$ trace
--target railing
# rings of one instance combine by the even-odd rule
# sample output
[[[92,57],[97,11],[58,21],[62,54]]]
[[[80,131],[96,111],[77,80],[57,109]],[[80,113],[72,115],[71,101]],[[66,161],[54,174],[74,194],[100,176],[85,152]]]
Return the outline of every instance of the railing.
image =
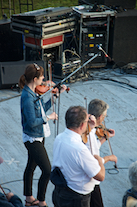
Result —
[[[5,0],[4,0],[4,4],[3,5],[3,0],[1,0],[1,9],[2,13],[1,11],[3,18],[7,18],[7,16],[5,10],[8,10],[9,16],[10,18],[11,16],[11,11],[13,10],[14,15],[15,13],[15,7],[14,0],[12,0],[12,3],[11,2],[11,0],[8,0],[7,5],[9,6],[3,6],[6,4]],[[12,5],[12,6],[11,8],[11,3]]]
[[[28,12],[28,11],[32,11],[34,10],[33,5],[33,0],[26,0],[26,2],[22,0],[20,0],[18,1],[19,3],[17,7],[17,0],[16,1],[14,0],[7,0],[7,3],[6,0],[1,0],[1,4],[0,19],[4,19],[11,18],[11,15],[14,14],[21,12],[19,13],[21,13],[25,11]],[[15,2],[16,4],[16,12],[15,9]]]
[[[19,0],[20,13],[22,13],[22,6],[25,6],[23,5],[27,6],[27,13],[30,9],[29,8],[30,5],[31,7],[32,12],[33,10],[33,0],[27,0],[27,2],[25,3],[21,3],[21,0]],[[30,2],[32,3],[29,3]]]

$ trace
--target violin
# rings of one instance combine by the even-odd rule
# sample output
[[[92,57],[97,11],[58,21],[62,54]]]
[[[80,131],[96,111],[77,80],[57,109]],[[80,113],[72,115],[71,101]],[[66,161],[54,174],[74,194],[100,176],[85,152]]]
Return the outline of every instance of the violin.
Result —
[[[40,96],[41,95],[45,93],[52,88],[52,87],[56,84],[52,81],[49,80],[44,83],[44,84],[36,86],[36,90],[35,88],[36,94],[37,92]],[[52,91],[53,94],[56,94],[58,92],[58,88],[54,88]]]
[[[91,131],[91,128],[89,124],[88,123],[86,131],[82,134],[82,140],[84,143],[85,145],[87,143],[88,139],[88,137],[87,137]]]
[[[109,133],[111,133],[111,130],[108,129],[102,124],[97,127],[96,134],[98,137],[100,139],[104,137],[107,139],[109,137]]]
[[[41,95],[45,93],[56,85],[53,81],[47,80],[49,81],[44,82],[46,83],[41,85],[36,86],[36,90],[35,88],[36,94],[37,92],[40,96]],[[53,91],[50,91],[54,94],[55,94],[60,91],[59,90],[57,87],[51,90]],[[70,89],[71,88],[67,87],[66,92],[68,93]]]

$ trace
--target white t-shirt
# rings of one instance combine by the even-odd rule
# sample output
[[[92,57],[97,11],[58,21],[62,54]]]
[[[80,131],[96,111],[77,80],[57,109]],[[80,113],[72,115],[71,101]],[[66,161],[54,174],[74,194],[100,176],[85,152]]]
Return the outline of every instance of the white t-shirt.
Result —
[[[97,160],[95,159],[86,146],[82,141],[82,140],[81,136],[77,133],[67,128],[66,127],[65,131],[57,136],[54,143],[53,156],[53,160],[52,169],[56,168],[54,167],[59,167],[65,178],[67,182],[68,187],[77,192],[81,194],[85,194],[85,195],[91,192],[94,188],[94,184],[92,181],[94,176],[98,174],[101,169]]]
[[[94,155],[99,155],[100,157],[100,151],[99,151],[101,146],[101,142],[97,139],[95,133],[96,133],[96,129],[95,128],[91,130],[88,136],[88,140],[86,144],[86,145],[90,152]],[[100,181],[93,179],[93,182],[97,185],[101,184],[100,183]],[[102,161],[104,164],[104,160],[102,157]]]

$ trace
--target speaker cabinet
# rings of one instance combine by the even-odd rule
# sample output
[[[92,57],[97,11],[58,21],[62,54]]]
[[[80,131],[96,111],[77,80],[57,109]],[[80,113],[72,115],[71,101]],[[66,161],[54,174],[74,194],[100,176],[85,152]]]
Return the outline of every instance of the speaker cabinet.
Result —
[[[136,5],[136,0],[104,0],[104,5],[109,6],[120,6],[125,9],[134,9]]]
[[[53,73],[55,77],[59,77],[63,76],[62,69],[62,65],[61,61],[56,61],[54,64],[53,69]]]
[[[131,62],[136,62],[137,60],[137,10],[133,9],[134,10],[129,10],[125,12],[120,13],[119,12],[115,18],[114,29],[114,34],[112,50],[112,56],[115,62],[115,63],[120,62],[130,63]]]
[[[120,6],[125,9],[134,9],[136,5],[136,0],[80,0],[78,1],[80,5],[83,4],[93,4],[97,3],[98,5],[101,4],[111,7],[109,6],[115,6],[113,7],[118,6]]]
[[[0,20],[0,62],[12,61],[16,61],[23,60],[23,39],[22,34],[17,33],[12,31],[11,30],[10,26],[11,22],[10,20]]]
[[[30,61],[18,61],[14,62],[0,62],[0,88],[7,88],[12,85],[17,84],[21,75],[24,74],[24,73],[26,66],[33,63],[32,61],[28,62]],[[37,61],[36,63],[44,68],[44,62],[42,61]]]

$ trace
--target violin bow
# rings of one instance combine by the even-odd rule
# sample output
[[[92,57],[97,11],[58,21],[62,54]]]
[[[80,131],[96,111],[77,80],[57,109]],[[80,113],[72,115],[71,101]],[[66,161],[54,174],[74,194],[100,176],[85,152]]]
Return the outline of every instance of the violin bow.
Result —
[[[107,133],[106,132],[105,136],[108,142],[109,147],[110,151],[110,154],[113,155],[114,155],[112,149],[109,138],[108,137]],[[118,172],[118,168],[116,163],[114,161],[114,166]],[[105,126],[106,129],[105,122],[106,121],[103,121],[103,125]]]
[[[59,119],[60,107],[59,109],[60,103],[60,97],[61,85],[59,85],[58,90],[59,90],[58,103],[58,114],[57,127],[56,124],[56,120],[53,121],[53,122],[55,125],[55,138],[58,134],[59,128]],[[49,80],[52,81],[52,71],[51,60],[49,60]],[[52,90],[51,87],[52,89],[51,85],[50,83],[51,97],[53,108],[53,112],[55,112],[54,106],[54,102]],[[55,102],[57,97],[56,95]]]
[[[84,97],[85,102],[84,106],[85,104],[86,111],[87,109],[87,99],[88,98]],[[87,126],[87,131],[89,135],[88,123]],[[87,111],[87,113],[88,113],[88,112]]]
[[[53,112],[55,112],[54,105],[54,99],[53,94],[51,89],[52,87],[51,88],[52,80],[52,67],[51,58],[48,62],[48,70],[50,83],[50,87],[51,93],[50,92],[51,96],[51,100],[53,108]],[[55,137],[56,135],[56,121],[54,118],[53,122],[55,125]],[[56,97],[55,100],[56,102]]]
[[[91,151],[92,156],[93,155],[92,144],[91,143],[90,134],[88,126],[88,123],[87,125],[87,129],[89,138],[89,142]],[[85,102],[84,103],[86,109],[87,111],[87,99],[88,98],[84,97]],[[87,137],[87,139],[88,139],[88,138]]]
[[[0,184],[0,187],[6,197],[6,194],[4,190]]]
[[[50,86],[50,91],[52,87],[51,88],[52,78],[52,71],[51,60],[48,61],[49,68],[48,72],[49,70],[49,74]],[[53,94],[51,92],[51,99],[53,107],[53,113],[55,111],[54,108],[54,103]]]
[[[57,134],[58,136],[59,128],[59,119],[60,115],[59,117],[60,109],[60,96],[61,88],[61,84],[58,89],[59,90],[58,103],[58,116],[57,129]]]

